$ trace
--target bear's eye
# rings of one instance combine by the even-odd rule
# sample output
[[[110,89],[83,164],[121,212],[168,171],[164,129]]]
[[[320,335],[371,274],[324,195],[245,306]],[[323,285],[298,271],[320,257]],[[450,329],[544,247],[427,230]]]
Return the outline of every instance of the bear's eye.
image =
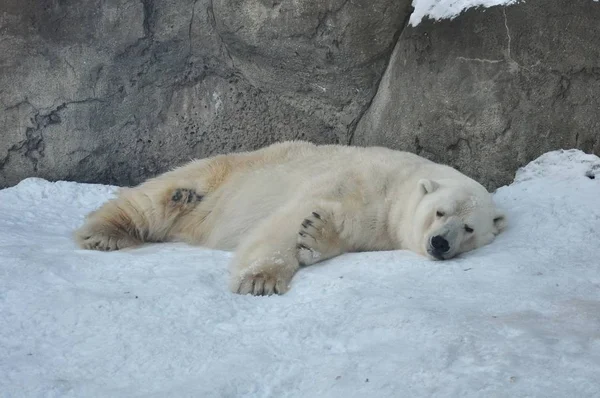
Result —
[[[473,228],[472,228],[467,225],[465,225],[464,228],[467,233],[471,233],[474,232]]]
[[[446,214],[445,213],[441,211],[437,211],[436,214],[437,217],[442,217]]]

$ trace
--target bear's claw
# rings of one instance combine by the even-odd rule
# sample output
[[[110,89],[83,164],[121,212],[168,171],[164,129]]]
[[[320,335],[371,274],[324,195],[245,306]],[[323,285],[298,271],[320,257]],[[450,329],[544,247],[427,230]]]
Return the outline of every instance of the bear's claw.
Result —
[[[302,265],[309,265],[319,261],[330,252],[332,248],[328,247],[337,236],[334,227],[330,221],[328,216],[322,216],[323,211],[313,211],[310,216],[304,219],[298,234],[296,247],[298,251],[298,256],[299,260]]]

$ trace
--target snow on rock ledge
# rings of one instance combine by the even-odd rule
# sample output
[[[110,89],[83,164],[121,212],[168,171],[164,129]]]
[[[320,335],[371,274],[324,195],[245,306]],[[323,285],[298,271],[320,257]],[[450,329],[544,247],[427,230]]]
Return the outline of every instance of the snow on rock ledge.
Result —
[[[413,0],[414,11],[410,17],[409,24],[415,26],[419,24],[423,18],[428,17],[435,20],[446,19],[452,19],[457,16],[462,12],[470,8],[477,7],[482,7],[487,8],[500,5],[509,5],[514,3],[518,0]]]

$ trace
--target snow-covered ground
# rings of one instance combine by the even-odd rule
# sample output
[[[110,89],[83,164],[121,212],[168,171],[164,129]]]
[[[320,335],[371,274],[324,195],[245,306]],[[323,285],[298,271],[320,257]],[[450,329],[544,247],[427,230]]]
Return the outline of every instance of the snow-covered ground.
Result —
[[[294,278],[290,292],[284,296],[258,297],[233,295],[227,289],[227,265],[231,254],[176,244],[158,244],[120,252],[107,253],[78,250],[69,236],[87,212],[98,206],[114,192],[112,187],[30,179],[0,192],[0,396],[5,397],[520,397],[600,397],[600,158],[577,151],[560,151],[547,154],[518,172],[514,183],[497,191],[494,198],[510,217],[510,226],[493,244],[450,261],[432,262],[407,252],[352,253],[300,271]]]
[[[415,10],[411,15],[409,22],[410,25],[415,26],[419,24],[423,18],[430,18],[434,20],[447,19],[452,19],[459,15],[461,12],[474,7],[487,8],[500,5],[510,5],[515,3],[519,0],[413,0],[412,4]]]

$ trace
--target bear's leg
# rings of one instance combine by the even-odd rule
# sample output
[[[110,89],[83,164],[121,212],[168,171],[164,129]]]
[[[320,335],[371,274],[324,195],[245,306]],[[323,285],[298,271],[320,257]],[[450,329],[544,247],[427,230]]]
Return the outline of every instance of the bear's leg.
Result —
[[[118,197],[109,201],[95,211],[89,214],[83,226],[75,231],[75,238],[80,247],[88,250],[112,251],[138,245],[144,242],[156,242],[163,241],[169,237],[170,229],[178,218],[192,210],[202,198],[193,188],[182,188],[170,185],[162,186],[152,181],[134,188],[123,189]]]
[[[310,265],[334,257],[343,253],[345,244],[343,242],[337,227],[333,209],[328,209],[325,207],[320,207],[313,210],[302,222],[297,237],[297,241],[298,257],[302,265]]]
[[[236,252],[230,268],[231,273],[230,288],[234,293],[260,295],[283,294],[289,289],[288,285],[299,266],[296,243],[297,228],[307,210],[304,206],[292,205],[278,210],[251,230],[247,236],[241,241]]]
[[[308,265],[342,254],[347,246],[338,231],[339,225],[343,225],[346,214],[344,204],[337,202],[323,201],[319,203],[295,203],[281,209],[257,226],[239,246],[232,264],[231,290],[240,294],[269,295],[274,293],[283,294],[289,289],[289,283],[301,264]]]

